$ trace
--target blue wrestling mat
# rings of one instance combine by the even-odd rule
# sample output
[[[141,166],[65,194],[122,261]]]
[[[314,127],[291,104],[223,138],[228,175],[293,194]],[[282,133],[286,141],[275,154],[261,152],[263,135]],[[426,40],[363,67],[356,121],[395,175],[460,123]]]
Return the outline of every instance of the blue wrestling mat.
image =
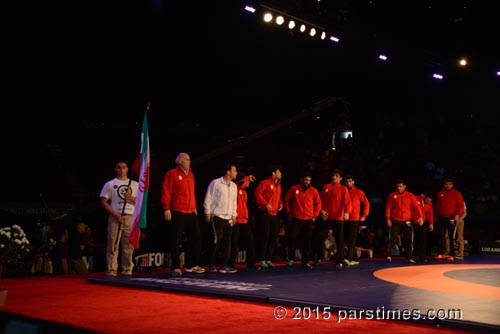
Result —
[[[451,327],[492,332],[500,332],[500,319],[498,311],[500,307],[500,258],[483,256],[453,263],[431,260],[425,265],[408,265],[404,260],[395,260],[390,265],[381,260],[364,261],[358,266],[345,267],[341,269],[330,263],[320,265],[311,270],[303,268],[298,264],[291,267],[281,266],[271,269],[259,270],[242,268],[237,274],[222,274],[216,273],[194,274],[186,273],[181,277],[172,277],[168,274],[156,274],[112,277],[107,276],[86,278],[91,283],[103,284],[134,288],[149,289],[222,298],[228,298],[266,303],[300,309],[305,307],[345,311],[344,315],[361,311],[384,316],[388,312],[393,312],[389,319],[394,319],[394,312],[398,312],[400,320],[415,321]],[[403,315],[407,313],[413,315],[409,318]]]

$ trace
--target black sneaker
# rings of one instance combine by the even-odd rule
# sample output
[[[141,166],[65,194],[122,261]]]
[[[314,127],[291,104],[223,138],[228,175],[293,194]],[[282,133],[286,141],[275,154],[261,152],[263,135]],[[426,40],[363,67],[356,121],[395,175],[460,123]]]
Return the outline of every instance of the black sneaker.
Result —
[[[175,269],[173,269],[171,273],[171,276],[174,277],[180,277],[182,276],[182,272],[181,269],[177,268]]]

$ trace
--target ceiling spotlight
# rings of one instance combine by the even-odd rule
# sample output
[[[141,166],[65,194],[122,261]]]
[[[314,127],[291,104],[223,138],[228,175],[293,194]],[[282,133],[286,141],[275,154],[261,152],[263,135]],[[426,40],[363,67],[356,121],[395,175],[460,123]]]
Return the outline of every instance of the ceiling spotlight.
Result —
[[[316,29],[315,28],[311,28],[310,32],[310,36],[313,37],[316,35]]]
[[[245,7],[244,9],[249,12],[253,13],[257,10],[253,7],[249,6],[245,6]]]
[[[331,35],[330,40],[336,43],[337,43],[341,40],[340,39],[334,36],[332,36]]]
[[[441,80],[445,77],[441,74],[437,73],[433,73],[432,77],[439,80]]]
[[[293,29],[295,26],[295,22],[292,20],[290,20],[288,26],[289,29]]]
[[[326,33],[324,32],[323,31],[320,38],[323,40],[326,38]]]
[[[272,21],[273,17],[271,13],[265,13],[264,16],[264,21],[267,22],[267,23]]]
[[[303,32],[307,29],[306,28],[304,24],[303,23],[300,27],[300,31]]]
[[[497,70],[496,75],[500,77],[500,71],[498,71]]]
[[[468,65],[468,62],[466,58],[460,58],[458,61],[459,66],[464,67]]]
[[[385,61],[389,58],[385,55],[383,53],[382,55],[381,53],[378,57],[380,60]]]
[[[276,22],[278,25],[282,25],[284,23],[284,19],[283,16],[279,16],[276,18]]]

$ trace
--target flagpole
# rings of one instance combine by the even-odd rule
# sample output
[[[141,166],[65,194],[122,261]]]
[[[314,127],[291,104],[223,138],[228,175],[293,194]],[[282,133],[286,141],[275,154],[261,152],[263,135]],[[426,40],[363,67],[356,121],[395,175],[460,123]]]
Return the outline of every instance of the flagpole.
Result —
[[[119,224],[115,240],[114,248],[113,249],[115,253],[116,253],[120,237],[120,233],[122,229],[123,222],[119,221],[118,222]],[[124,200],[121,212],[121,217],[124,217],[127,201],[126,197],[124,194]],[[130,177],[129,179],[125,194],[129,191],[131,184],[132,180]]]

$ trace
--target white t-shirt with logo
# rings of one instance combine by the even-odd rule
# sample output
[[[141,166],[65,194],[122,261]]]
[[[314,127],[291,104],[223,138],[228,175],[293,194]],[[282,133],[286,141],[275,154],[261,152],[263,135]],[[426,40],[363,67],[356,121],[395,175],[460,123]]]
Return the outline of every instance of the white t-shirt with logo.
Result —
[[[123,207],[125,199],[124,195],[128,189],[132,196],[136,197],[138,192],[138,182],[132,180],[129,188],[129,179],[124,180],[120,180],[116,178],[112,180],[105,183],[101,191],[100,196],[111,200],[110,204],[113,209],[121,214]],[[130,215],[134,213],[134,204],[129,201],[126,204],[124,213]]]

